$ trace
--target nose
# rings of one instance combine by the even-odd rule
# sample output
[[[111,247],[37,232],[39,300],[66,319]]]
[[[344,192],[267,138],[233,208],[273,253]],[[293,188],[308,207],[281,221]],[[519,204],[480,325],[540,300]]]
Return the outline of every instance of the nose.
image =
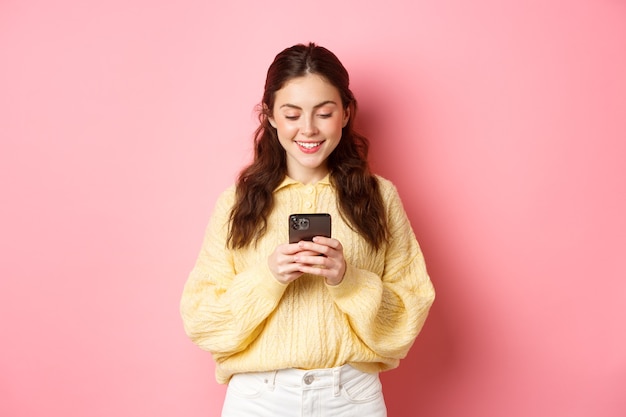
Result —
[[[301,128],[301,133],[305,136],[310,137],[315,135],[319,132],[317,128],[314,120],[313,117],[305,117],[307,118],[303,118],[303,125]]]

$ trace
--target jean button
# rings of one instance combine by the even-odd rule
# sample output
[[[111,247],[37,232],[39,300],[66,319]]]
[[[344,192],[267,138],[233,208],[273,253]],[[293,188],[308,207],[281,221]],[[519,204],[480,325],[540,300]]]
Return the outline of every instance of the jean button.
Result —
[[[313,375],[306,375],[304,378],[304,382],[306,385],[310,385],[314,380],[315,379]]]

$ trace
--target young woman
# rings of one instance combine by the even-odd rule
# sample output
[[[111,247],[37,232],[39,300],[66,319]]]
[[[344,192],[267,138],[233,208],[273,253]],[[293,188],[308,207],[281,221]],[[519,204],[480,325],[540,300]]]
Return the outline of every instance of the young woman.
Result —
[[[219,196],[197,261],[186,283],[181,302],[181,311],[187,335],[201,348],[211,352],[216,364],[216,381],[229,384],[221,416],[365,416],[372,417],[387,416],[378,372],[394,368],[405,357],[424,323],[435,294],[421,252],[394,185],[370,171],[367,160],[368,140],[353,130],[358,104],[349,88],[349,74],[331,51],[312,44],[289,47],[277,55],[268,71],[255,139],[254,161],[242,171],[236,184]],[[317,236],[311,241],[288,243],[289,215],[296,213],[330,213],[332,220],[332,238]]]

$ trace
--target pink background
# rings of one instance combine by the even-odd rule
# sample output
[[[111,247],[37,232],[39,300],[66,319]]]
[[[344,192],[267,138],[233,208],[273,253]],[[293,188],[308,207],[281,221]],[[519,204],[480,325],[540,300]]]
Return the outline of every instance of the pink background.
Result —
[[[619,417],[626,415],[626,220],[626,3],[616,0],[558,0],[538,1],[464,0],[364,2],[360,0],[304,2],[270,0],[259,2],[180,0],[32,1],[0,1],[0,333],[0,416],[218,416],[225,388],[214,383],[212,359],[185,338],[178,312],[179,294],[195,259],[214,200],[250,157],[255,104],[260,100],[265,72],[276,52],[291,44],[313,40],[335,51],[349,69],[361,108],[359,128],[372,138],[372,162],[378,172],[396,182],[425,253],[438,296],[424,331],[401,368],[383,375],[390,417],[515,417],[520,416]]]

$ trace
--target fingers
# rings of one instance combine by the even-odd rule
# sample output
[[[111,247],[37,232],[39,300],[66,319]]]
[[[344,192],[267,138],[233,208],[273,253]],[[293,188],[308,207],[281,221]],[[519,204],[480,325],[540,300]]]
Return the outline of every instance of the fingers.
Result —
[[[342,257],[341,260],[331,259],[327,257],[319,256],[315,256],[311,257],[298,257],[298,269],[300,272],[324,277],[327,284],[332,285],[337,285],[342,281],[346,270],[345,262]]]
[[[295,262],[295,254],[301,251],[297,244],[287,244],[283,245],[279,245],[275,250],[268,258],[268,266],[275,279],[283,284],[287,284],[300,277],[304,273],[299,270],[298,266]]]
[[[327,256],[333,256],[336,252],[342,256],[343,256],[343,248],[340,242],[336,239],[319,236],[313,238],[313,241],[302,241],[298,242],[298,245],[301,250],[307,250],[311,251]]]
[[[346,266],[343,254],[343,248],[341,244],[338,240],[324,237],[317,237],[311,242],[302,241],[297,244],[303,251],[295,255],[295,262],[301,265],[299,269],[302,273],[307,273],[325,277],[326,281],[329,285],[336,285],[341,282],[345,273]],[[317,256],[312,256],[308,254],[304,255],[304,251],[310,251],[315,252]]]
[[[311,241],[302,241],[295,244],[286,244],[278,246],[268,259],[268,265],[275,279],[284,284],[288,284],[306,273],[325,277],[328,284],[335,285],[342,281],[346,267],[343,255],[343,248],[339,240],[323,237],[316,237]]]

